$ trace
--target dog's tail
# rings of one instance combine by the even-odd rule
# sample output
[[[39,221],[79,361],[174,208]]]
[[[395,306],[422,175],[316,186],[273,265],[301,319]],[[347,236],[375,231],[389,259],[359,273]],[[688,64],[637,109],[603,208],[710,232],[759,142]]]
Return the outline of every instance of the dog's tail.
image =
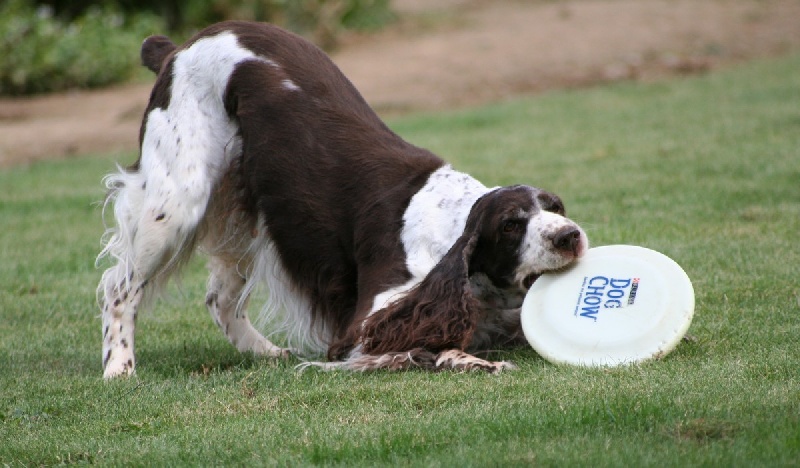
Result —
[[[154,35],[145,39],[142,44],[140,53],[142,64],[158,75],[165,60],[177,47],[168,37],[161,35]]]

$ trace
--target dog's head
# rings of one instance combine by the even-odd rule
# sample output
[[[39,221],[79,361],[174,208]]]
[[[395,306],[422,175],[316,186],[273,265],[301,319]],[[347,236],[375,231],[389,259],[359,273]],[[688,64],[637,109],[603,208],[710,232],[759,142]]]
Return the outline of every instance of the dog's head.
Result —
[[[525,292],[542,273],[562,268],[581,256],[588,249],[588,240],[581,227],[565,217],[565,208],[559,197],[551,193],[532,187],[519,185],[496,189],[481,197],[472,207],[463,236],[475,239],[474,250],[469,254],[468,274],[483,273],[499,288],[516,287]]]
[[[451,348],[465,349],[470,343],[482,310],[480,301],[472,294],[469,277],[476,274],[484,274],[497,287],[502,289],[517,288],[522,295],[541,274],[562,268],[578,259],[588,248],[588,237],[577,224],[566,218],[563,203],[556,195],[528,186],[513,186],[496,189],[484,195],[473,204],[464,231],[448,252],[423,280],[404,297],[367,318],[362,329],[361,340],[364,352],[372,354],[420,348],[436,351]]]

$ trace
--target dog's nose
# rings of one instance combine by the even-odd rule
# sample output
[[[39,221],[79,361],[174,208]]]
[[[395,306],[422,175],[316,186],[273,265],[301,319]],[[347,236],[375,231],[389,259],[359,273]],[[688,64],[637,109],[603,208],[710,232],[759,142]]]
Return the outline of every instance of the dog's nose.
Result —
[[[565,227],[556,232],[552,237],[552,241],[555,248],[561,251],[569,252],[576,254],[580,245],[581,239],[581,234],[580,230],[574,227]]]

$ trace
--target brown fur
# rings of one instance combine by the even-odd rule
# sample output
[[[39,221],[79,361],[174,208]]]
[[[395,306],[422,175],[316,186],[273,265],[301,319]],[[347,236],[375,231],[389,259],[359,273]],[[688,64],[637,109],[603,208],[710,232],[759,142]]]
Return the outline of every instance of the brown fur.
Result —
[[[555,251],[561,262],[543,263],[557,266],[575,259],[581,250],[580,229],[562,216],[560,234],[554,233],[526,239],[528,224],[543,211],[564,214],[558,198],[530,186],[510,186],[489,191],[465,173],[452,180],[459,214],[440,213],[456,227],[466,219],[465,230],[428,274],[407,266],[405,232],[405,217],[413,198],[427,185],[442,182],[430,176],[442,168],[446,178],[455,173],[435,154],[406,142],[384,124],[340,70],[320,49],[298,36],[268,24],[233,21],[208,27],[179,47],[162,35],[146,39],[141,50],[142,64],[158,74],[141,127],[140,140],[150,145],[145,165],[134,163],[127,174],[145,176],[141,179],[120,174],[113,182],[133,180],[137,183],[111,187],[114,192],[143,190],[148,204],[170,201],[173,212],[155,215],[160,231],[137,231],[136,225],[123,234],[131,238],[141,232],[157,233],[132,253],[124,251],[132,244],[115,239],[112,255],[145,257],[149,263],[136,279],[143,289],[155,277],[160,285],[179,264],[169,260],[171,255],[187,261],[198,240],[213,255],[207,306],[236,348],[277,356],[286,353],[258,333],[242,311],[232,311],[245,283],[263,279],[262,270],[236,271],[238,264],[252,264],[254,253],[246,249],[251,238],[259,239],[255,249],[278,257],[281,278],[292,297],[302,298],[302,309],[290,309],[304,329],[319,336],[318,346],[329,345],[328,356],[354,369],[421,367],[427,369],[482,369],[492,372],[511,367],[510,363],[485,361],[466,353],[467,349],[484,349],[518,336],[518,314],[506,312],[518,308],[529,278],[539,275],[529,258],[523,266],[521,254],[534,245]],[[253,57],[237,61],[225,78],[214,75],[214,62],[231,42],[217,42],[211,52],[201,44],[190,55],[181,54],[200,41],[225,34],[224,41],[234,35],[237,54],[246,49]],[[107,376],[132,373],[133,363],[122,365],[132,352],[121,326],[119,332],[105,341]],[[102,283],[104,297],[126,321],[135,316],[138,300],[127,299],[127,291]],[[376,298],[394,289],[411,287],[404,297],[373,313]],[[458,231],[439,232],[435,253],[441,255]],[[122,320],[105,307],[103,320],[115,326]],[[203,189],[203,175],[215,177],[210,197]],[[196,147],[186,142],[201,134],[213,136]],[[446,197],[429,188],[440,199],[422,203],[442,208]],[[109,268],[104,278],[116,278],[126,265]],[[151,119],[169,118],[168,125],[149,125]],[[209,172],[197,171],[195,157]],[[173,243],[180,244],[181,252],[170,252]],[[192,215],[207,208],[199,221]],[[133,207],[134,214],[121,214],[141,221]],[[230,242],[228,249],[215,244]]]

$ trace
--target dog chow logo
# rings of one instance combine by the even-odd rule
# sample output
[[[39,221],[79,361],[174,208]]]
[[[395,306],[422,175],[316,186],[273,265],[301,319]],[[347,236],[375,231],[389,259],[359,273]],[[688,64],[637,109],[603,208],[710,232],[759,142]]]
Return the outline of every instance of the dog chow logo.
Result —
[[[592,320],[596,322],[600,313],[605,310],[616,309],[634,305],[640,282],[640,278],[615,278],[603,276],[584,277],[574,314],[575,316]]]

